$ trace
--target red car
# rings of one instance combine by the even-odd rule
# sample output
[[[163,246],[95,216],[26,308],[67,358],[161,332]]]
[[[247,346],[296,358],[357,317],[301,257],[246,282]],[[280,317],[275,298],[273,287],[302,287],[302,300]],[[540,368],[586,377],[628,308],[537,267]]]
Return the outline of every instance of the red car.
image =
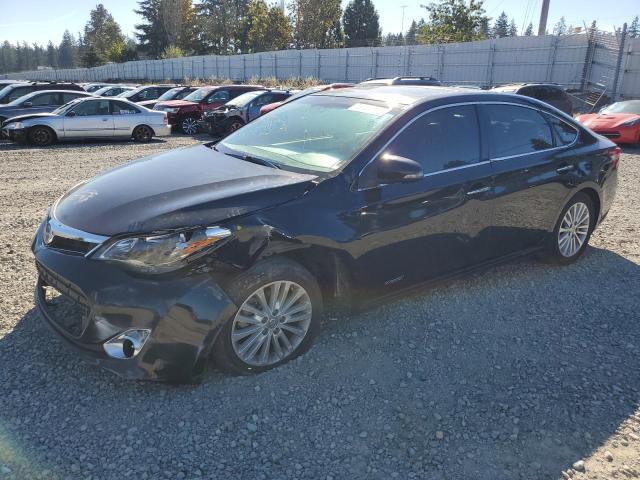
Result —
[[[598,113],[585,114],[577,116],[577,120],[595,132],[608,138],[617,143],[628,144],[636,144],[640,143],[640,100],[631,100],[614,103],[604,108]]]
[[[207,86],[199,88],[188,95],[181,100],[174,100],[159,102],[154,106],[154,110],[159,110],[167,113],[169,123],[173,129],[178,129],[182,132],[191,135],[197,133],[198,129],[198,121],[205,111],[214,109],[224,104],[230,100],[246,92],[259,89],[263,89],[265,87],[253,85],[226,85],[222,86]]]
[[[334,83],[327,85],[321,85],[312,87],[302,90],[291,96],[285,100],[268,104],[263,106],[260,110],[260,115],[263,115],[277,108],[283,104],[288,103],[295,100],[316,92],[332,90],[343,88],[353,87],[355,85],[351,83]]]

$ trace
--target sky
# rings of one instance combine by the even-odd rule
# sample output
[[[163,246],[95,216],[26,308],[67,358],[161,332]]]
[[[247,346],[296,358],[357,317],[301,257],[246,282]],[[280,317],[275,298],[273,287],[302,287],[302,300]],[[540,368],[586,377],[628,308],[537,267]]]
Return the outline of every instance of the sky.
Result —
[[[83,29],[88,19],[90,10],[99,2],[95,0],[21,0],[17,9],[16,0],[0,0],[0,42],[5,40],[45,44],[51,39],[58,44],[65,29],[69,29],[74,35]],[[565,16],[567,23],[576,26],[582,26],[583,22],[589,25],[594,18],[601,28],[612,29],[632,20],[635,15],[640,15],[640,2],[636,0],[614,0],[608,3],[601,0],[551,0],[548,23],[549,31],[561,16]],[[372,0],[380,16],[383,32],[399,32],[402,27],[402,6],[407,6],[404,10],[404,31],[408,28],[412,19],[418,20],[426,15],[426,10],[419,6],[431,0]],[[521,31],[531,21],[536,31],[542,0],[485,0],[484,6],[488,16],[494,19],[503,11],[515,19],[517,26]],[[113,15],[125,34],[132,36],[139,18],[132,10],[138,5],[135,0],[102,0],[101,2]],[[343,8],[349,0],[343,0]]]

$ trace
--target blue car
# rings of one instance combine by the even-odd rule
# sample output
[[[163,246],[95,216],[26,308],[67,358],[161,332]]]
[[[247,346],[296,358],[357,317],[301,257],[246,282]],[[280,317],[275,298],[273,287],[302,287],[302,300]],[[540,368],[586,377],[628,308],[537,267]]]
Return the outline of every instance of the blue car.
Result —
[[[61,90],[44,90],[30,93],[18,98],[7,104],[0,106],[0,124],[10,118],[23,115],[42,113],[48,113],[69,102],[78,98],[94,96],[88,92]]]

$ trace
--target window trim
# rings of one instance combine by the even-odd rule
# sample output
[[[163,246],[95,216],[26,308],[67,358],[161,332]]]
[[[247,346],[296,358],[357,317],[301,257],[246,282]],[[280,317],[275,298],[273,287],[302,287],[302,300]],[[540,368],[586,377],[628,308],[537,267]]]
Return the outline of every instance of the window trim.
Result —
[[[460,102],[437,106],[420,113],[413,118],[400,128],[372,157],[358,172],[355,183],[358,184],[356,191],[363,191],[388,185],[389,184],[381,184],[369,187],[360,188],[359,181],[365,169],[378,158],[382,155],[389,145],[406,129],[416,121],[431,112],[445,108],[460,106],[471,105],[477,107],[481,105],[508,105],[531,109],[542,115],[543,120],[549,125],[554,141],[555,141],[555,135],[551,126],[542,114],[549,114],[570,125],[577,131],[576,137],[571,144],[560,146],[555,146],[551,148],[509,156],[492,158],[489,155],[486,160],[476,163],[430,173],[424,174],[423,178],[453,171],[487,164],[496,161],[501,161],[519,157],[573,147],[580,137],[580,130],[576,127],[554,113],[543,110],[534,106],[514,102],[498,101],[471,101],[469,102]],[[480,119],[478,119],[478,125],[480,129],[481,153],[482,151],[483,139],[484,135],[482,126],[480,124]]]

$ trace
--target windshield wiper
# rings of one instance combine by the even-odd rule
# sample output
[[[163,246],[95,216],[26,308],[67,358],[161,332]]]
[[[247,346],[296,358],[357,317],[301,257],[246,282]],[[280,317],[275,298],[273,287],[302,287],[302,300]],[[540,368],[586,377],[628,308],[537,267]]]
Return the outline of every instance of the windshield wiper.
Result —
[[[225,152],[220,153],[249,162],[277,169],[281,169],[281,167],[275,163],[265,159],[244,154],[236,154]],[[214,150],[219,151],[214,145]]]

